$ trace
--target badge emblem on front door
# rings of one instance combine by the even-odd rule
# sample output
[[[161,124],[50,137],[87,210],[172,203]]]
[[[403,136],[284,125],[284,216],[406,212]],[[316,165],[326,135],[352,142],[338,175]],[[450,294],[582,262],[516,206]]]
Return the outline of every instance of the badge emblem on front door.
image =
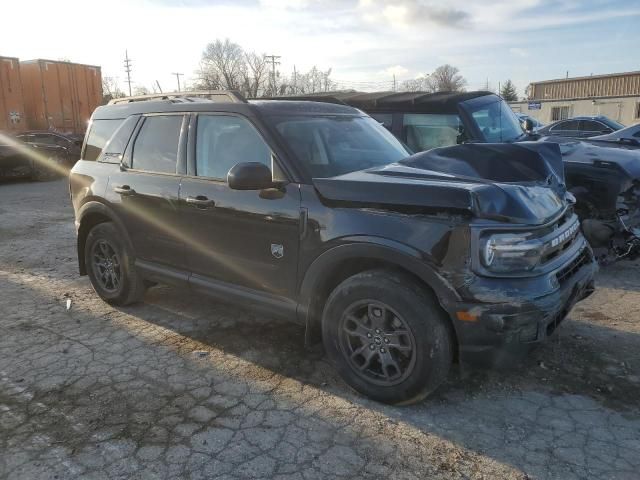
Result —
[[[283,245],[279,244],[271,244],[271,252],[274,257],[279,259],[283,257],[284,253],[284,249]]]

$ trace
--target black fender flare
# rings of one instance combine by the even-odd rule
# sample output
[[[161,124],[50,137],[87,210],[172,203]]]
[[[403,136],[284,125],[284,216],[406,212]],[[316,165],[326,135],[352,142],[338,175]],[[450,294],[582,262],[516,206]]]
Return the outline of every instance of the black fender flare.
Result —
[[[313,309],[314,293],[317,289],[342,262],[355,259],[372,260],[379,260],[406,270],[416,276],[433,290],[441,306],[449,314],[454,303],[461,300],[457,292],[429,263],[429,259],[420,251],[400,242],[378,237],[366,236],[360,236],[343,239],[343,244],[331,248],[318,256],[311,264],[307,270],[301,282],[299,290],[297,315],[298,321],[306,326],[306,343],[308,344],[314,334],[315,321]]]
[[[82,231],[83,220],[96,213],[108,218],[116,227],[120,232],[123,238],[131,252],[135,252],[133,245],[126,228],[123,222],[110,206],[97,200],[89,200],[80,207],[76,215],[77,239],[77,250],[79,270],[81,275],[86,275],[86,267],[84,264],[84,241],[86,236]]]

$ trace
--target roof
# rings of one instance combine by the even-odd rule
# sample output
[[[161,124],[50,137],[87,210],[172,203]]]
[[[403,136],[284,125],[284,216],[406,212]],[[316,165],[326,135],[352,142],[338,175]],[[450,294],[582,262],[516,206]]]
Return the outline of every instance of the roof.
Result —
[[[192,98],[187,102],[170,99],[158,99],[106,105],[97,108],[93,115],[93,119],[121,119],[132,115],[152,113],[181,112],[204,112],[217,111],[246,114],[256,110],[266,114],[279,114],[304,115],[320,114],[333,115],[358,115],[362,113],[350,106],[327,103],[303,101],[267,100],[252,100],[248,102],[226,101],[214,101],[202,98]]]
[[[450,113],[457,112],[457,106],[460,102],[479,97],[494,94],[487,91],[459,92],[440,92],[436,93],[422,92],[392,92],[388,91],[367,93],[350,91],[348,92],[328,92],[317,94],[302,95],[285,97],[276,97],[291,100],[312,100],[330,103],[345,104],[367,111],[408,111],[438,113]]]
[[[640,71],[632,71],[628,72],[625,72],[609,74],[594,75],[575,77],[569,77],[554,79],[539,81],[535,82],[531,82],[531,85],[538,85],[550,83],[569,82],[579,80],[593,79],[606,78],[612,78],[624,76],[636,75],[640,75]]]
[[[101,67],[97,65],[93,65],[73,62],[60,60],[38,59],[33,59],[29,60],[21,60],[20,63],[23,64],[27,64],[43,62],[58,64],[63,64],[81,66],[93,68],[97,69],[101,69]]]

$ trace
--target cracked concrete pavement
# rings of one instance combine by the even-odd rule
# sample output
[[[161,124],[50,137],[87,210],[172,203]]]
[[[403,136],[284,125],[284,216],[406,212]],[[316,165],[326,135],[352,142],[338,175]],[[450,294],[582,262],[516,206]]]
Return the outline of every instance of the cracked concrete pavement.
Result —
[[[304,351],[302,327],[165,287],[151,288],[143,304],[116,309],[99,300],[85,277],[78,277],[75,256],[75,234],[65,180],[44,183],[8,182],[0,186],[0,478],[16,479],[189,478],[232,478],[314,479],[319,478],[638,479],[640,457],[640,263],[624,261],[599,273],[597,293],[576,307],[553,339],[532,353],[521,366],[508,371],[454,371],[445,385],[426,401],[410,407],[389,407],[367,400],[347,389],[320,352]]]

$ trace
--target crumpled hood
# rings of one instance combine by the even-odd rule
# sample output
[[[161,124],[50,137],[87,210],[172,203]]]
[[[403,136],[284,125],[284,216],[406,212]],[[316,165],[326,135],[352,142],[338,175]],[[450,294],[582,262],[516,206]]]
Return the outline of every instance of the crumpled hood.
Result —
[[[562,163],[558,145],[532,142],[516,144],[469,144],[435,149],[414,155],[397,163],[355,172],[336,177],[314,179],[313,183],[321,197],[329,201],[349,203],[362,207],[372,206],[420,207],[433,212],[445,211],[471,214],[476,217],[514,223],[537,225],[545,223],[558,214],[567,204]]]

